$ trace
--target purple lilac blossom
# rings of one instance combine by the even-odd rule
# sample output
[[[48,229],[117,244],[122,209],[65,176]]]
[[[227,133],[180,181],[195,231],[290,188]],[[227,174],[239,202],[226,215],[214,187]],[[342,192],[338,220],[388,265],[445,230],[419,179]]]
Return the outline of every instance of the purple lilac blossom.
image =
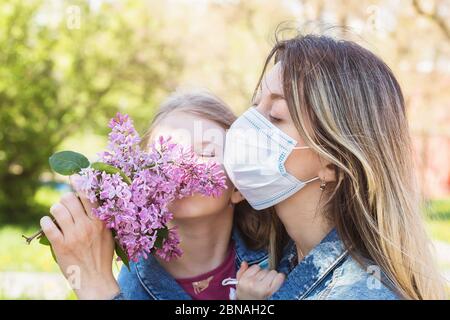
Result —
[[[119,173],[111,174],[88,168],[83,169],[75,180],[77,187],[81,190],[85,191],[91,202],[97,201],[99,205],[92,213],[105,223],[107,227],[115,231],[116,240],[131,260],[136,261],[153,253],[166,260],[179,257],[182,253],[179,247],[179,238],[175,227],[169,228],[168,223],[173,219],[173,215],[168,209],[168,205],[171,201],[196,194],[218,197],[226,187],[226,176],[220,165],[214,162],[202,163],[192,150],[171,142],[169,138],[161,137],[150,145],[147,151],[142,150],[140,146],[141,140],[129,116],[118,113],[109,123],[111,131],[108,137],[108,143],[107,150],[98,154],[100,161],[113,166],[123,171],[131,180],[130,186],[125,182]],[[154,247],[158,237],[158,230],[163,230],[167,227],[167,235],[159,247]]]

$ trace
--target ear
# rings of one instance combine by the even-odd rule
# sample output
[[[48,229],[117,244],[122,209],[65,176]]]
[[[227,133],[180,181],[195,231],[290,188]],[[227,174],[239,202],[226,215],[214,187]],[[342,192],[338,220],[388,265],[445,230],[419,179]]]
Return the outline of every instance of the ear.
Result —
[[[233,189],[231,195],[230,200],[232,204],[236,204],[244,200],[245,199],[235,186]]]
[[[328,163],[321,168],[318,173],[320,180],[330,183],[331,182],[336,182],[337,180],[336,172],[334,164]]]

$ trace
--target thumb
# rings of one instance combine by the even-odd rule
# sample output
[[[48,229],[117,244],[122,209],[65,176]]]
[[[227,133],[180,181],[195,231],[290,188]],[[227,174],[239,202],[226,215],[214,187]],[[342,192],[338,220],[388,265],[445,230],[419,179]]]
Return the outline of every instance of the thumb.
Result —
[[[237,273],[237,276],[236,277],[238,281],[239,281],[242,276],[249,267],[247,262],[245,261],[244,260],[241,264],[240,268]]]

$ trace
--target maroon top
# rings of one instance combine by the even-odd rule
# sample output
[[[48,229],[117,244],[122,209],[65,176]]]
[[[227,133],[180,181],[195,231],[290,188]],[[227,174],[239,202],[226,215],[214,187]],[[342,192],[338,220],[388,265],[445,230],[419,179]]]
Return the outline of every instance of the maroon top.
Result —
[[[175,279],[182,288],[195,300],[230,300],[230,293],[233,297],[235,290],[235,285],[222,286],[222,281],[227,278],[235,278],[236,276],[235,253],[234,244],[231,244],[229,251],[225,260],[221,265],[211,271],[201,275],[191,278]]]

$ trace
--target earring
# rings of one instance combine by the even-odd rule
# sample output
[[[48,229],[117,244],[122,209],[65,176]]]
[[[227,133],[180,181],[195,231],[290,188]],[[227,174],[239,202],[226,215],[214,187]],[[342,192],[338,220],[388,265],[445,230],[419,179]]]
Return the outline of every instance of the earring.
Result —
[[[325,190],[326,186],[326,181],[321,179],[320,190],[323,190],[321,191]]]

